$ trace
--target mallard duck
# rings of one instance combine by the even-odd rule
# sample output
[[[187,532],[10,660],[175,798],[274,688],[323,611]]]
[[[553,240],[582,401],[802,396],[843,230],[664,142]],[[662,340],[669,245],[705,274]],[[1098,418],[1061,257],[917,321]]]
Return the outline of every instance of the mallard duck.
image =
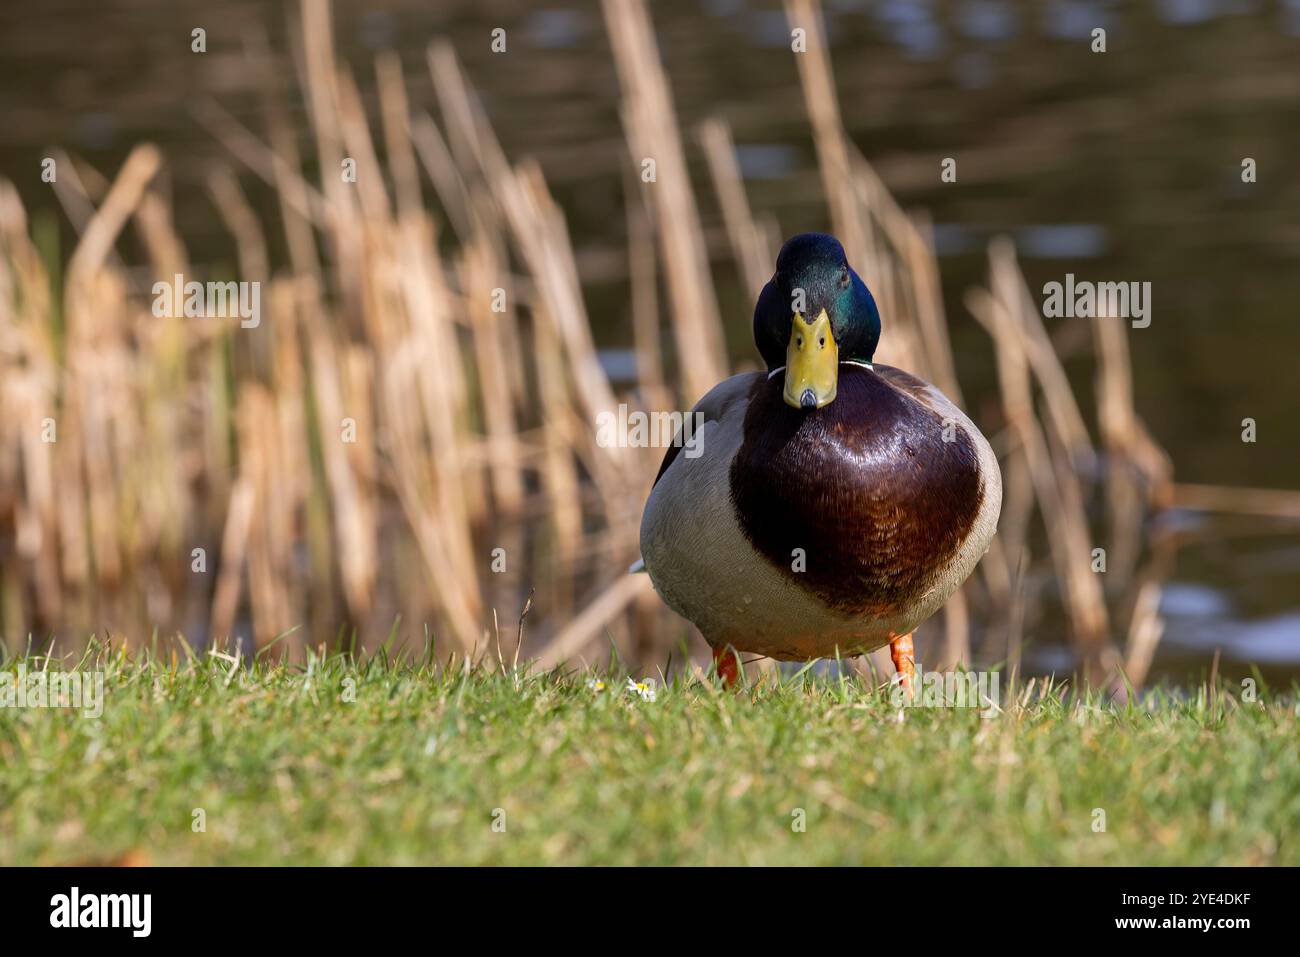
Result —
[[[911,633],[940,607],[971,573],[994,537],[1002,500],[999,464],[983,434],[940,390],[909,373],[872,361],[881,333],[881,317],[870,290],[850,265],[840,242],[828,234],[795,235],[780,250],[774,275],[761,292],[753,317],[754,340],[768,371],[734,375],[714,387],[693,409],[695,456],[681,454],[680,442],[668,449],[646,504],[640,530],[641,557],[656,590],[668,605],[697,626],[713,650],[717,672],[730,685],[738,678],[738,651],[784,660],[856,656],[889,644],[896,669],[910,683],[916,670]]]

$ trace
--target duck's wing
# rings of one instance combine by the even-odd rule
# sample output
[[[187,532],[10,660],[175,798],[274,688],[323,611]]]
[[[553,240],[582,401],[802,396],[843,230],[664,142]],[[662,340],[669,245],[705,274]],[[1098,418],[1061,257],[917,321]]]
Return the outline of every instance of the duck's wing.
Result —
[[[683,425],[692,435],[699,431],[708,422],[721,420],[733,403],[746,401],[749,393],[757,379],[766,374],[752,372],[735,375],[724,380],[702,397],[688,415]],[[680,430],[667,450],[653,484],[657,485],[676,459],[684,445],[683,436]]]
[[[739,374],[722,381],[699,400],[683,422],[683,427],[666,451],[652,487],[656,486],[677,460],[688,438],[700,432],[707,423],[720,421],[737,402],[745,402],[755,382],[767,374],[751,372]],[[644,559],[640,557],[627,569],[629,574],[647,572]],[[686,436],[681,433],[690,430]]]

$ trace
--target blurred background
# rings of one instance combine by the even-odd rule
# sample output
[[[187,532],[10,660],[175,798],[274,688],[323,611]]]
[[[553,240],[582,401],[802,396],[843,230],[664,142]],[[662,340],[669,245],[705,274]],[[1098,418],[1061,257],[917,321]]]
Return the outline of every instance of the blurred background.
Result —
[[[1272,680],[1300,676],[1300,396],[1295,379],[1300,291],[1300,1],[1200,0],[1149,2],[506,2],[51,2],[0,9],[0,271],[0,624],[7,647],[107,633],[133,644],[182,635],[195,648],[229,635],[247,646],[399,646],[446,655],[526,656],[665,669],[703,652],[701,640],[625,568],[635,557],[638,516],[663,450],[604,450],[594,443],[595,414],[614,407],[685,410],[723,374],[755,367],[749,313],[783,236],[833,229],[883,304],[883,358],[955,392],[1002,457],[1008,489],[1001,540],[956,603],[918,632],[924,665],[1010,662],[1029,675],[1123,664],[1137,683],[1261,671]],[[262,324],[153,317],[151,285],[180,271],[189,279],[262,281]],[[1041,286],[1070,272],[1080,280],[1152,282],[1152,324],[1041,318]],[[700,330],[714,348],[682,356],[674,343]],[[809,53],[791,53],[792,26],[809,30]],[[644,156],[656,157],[657,183],[639,181]],[[1093,547],[1107,548],[1106,574],[1090,571]],[[341,182],[341,159],[356,159],[357,183]],[[944,158],[956,159],[956,183],[940,181]],[[57,182],[41,181],[43,159],[56,159]],[[495,288],[506,289],[507,312],[490,311]],[[1257,442],[1242,442],[1244,418],[1257,420]],[[192,29],[206,30],[206,53],[192,52]],[[1096,27],[1106,29],[1106,53],[1091,52]],[[57,421],[57,442],[40,440],[45,419]]]

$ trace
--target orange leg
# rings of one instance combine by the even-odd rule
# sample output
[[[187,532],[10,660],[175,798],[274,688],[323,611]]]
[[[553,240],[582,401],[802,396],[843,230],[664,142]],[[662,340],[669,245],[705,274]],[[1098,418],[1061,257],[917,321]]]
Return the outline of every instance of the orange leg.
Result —
[[[740,662],[737,654],[731,647],[724,645],[712,649],[714,663],[717,674],[722,680],[725,687],[730,688],[736,687],[739,681]]]
[[[903,686],[910,690],[916,675],[914,650],[912,632],[908,634],[892,639],[890,643],[891,659],[897,671],[902,677]]]

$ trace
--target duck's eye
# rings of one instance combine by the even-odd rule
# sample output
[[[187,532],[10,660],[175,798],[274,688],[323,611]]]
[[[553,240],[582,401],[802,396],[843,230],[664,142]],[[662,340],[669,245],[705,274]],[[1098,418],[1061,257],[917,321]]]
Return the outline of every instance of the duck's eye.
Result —
[[[840,277],[840,282],[841,286],[847,286],[849,283],[849,275],[847,269],[846,269],[841,272]]]

